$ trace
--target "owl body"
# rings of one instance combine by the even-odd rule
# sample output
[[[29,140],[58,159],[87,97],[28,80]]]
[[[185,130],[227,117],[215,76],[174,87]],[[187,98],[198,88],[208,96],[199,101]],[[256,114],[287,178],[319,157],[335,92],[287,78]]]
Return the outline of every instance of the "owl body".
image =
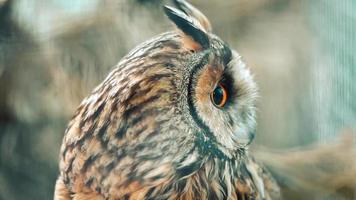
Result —
[[[165,7],[166,14],[177,26],[179,30],[162,34],[138,46],[120,61],[118,65],[98,87],[82,102],[68,126],[62,144],[60,158],[60,174],[56,184],[55,199],[177,199],[279,199],[278,187],[267,171],[258,165],[248,153],[247,148],[253,137],[255,122],[255,109],[256,87],[248,69],[237,53],[232,50],[219,38],[208,31],[210,25],[202,14],[185,1],[175,1],[181,10]]]

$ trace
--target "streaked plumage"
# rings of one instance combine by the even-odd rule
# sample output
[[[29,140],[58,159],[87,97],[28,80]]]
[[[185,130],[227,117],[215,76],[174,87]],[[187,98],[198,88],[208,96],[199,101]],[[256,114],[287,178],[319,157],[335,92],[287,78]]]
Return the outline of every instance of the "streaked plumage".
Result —
[[[99,86],[83,101],[69,124],[64,137],[60,157],[60,175],[56,184],[55,199],[221,199],[279,199],[279,188],[268,173],[253,160],[248,153],[247,148],[252,139],[255,126],[255,110],[256,86],[247,67],[236,52],[230,49],[228,45],[210,32],[211,27],[205,16],[185,1],[174,1],[178,9],[165,7],[166,14],[177,26],[179,30],[162,34],[138,46],[122,59],[117,66]],[[222,108],[212,104],[211,96],[219,83],[223,83],[229,98]]]

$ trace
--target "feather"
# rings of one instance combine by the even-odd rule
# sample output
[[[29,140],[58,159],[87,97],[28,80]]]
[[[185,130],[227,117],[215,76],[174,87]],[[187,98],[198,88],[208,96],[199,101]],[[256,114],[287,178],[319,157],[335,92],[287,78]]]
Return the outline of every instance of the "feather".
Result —
[[[168,6],[164,6],[164,10],[169,19],[178,27],[178,29],[182,31],[185,35],[189,36],[204,49],[208,48],[210,43],[208,35],[205,31],[203,27],[192,18],[181,11],[175,8]]]
[[[205,30],[205,31],[210,32],[212,31],[212,28],[210,22],[206,16],[200,11],[192,5],[186,1],[184,0],[173,0],[174,4],[187,15],[192,17],[198,21]]]

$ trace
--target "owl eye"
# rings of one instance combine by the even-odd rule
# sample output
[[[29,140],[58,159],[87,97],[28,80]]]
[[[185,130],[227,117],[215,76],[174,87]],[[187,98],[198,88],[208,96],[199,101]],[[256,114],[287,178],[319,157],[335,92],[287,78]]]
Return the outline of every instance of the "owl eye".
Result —
[[[210,96],[211,96],[211,100],[216,107],[220,108],[224,107],[227,101],[228,97],[228,92],[224,85],[220,82],[216,87],[213,92],[212,92]]]

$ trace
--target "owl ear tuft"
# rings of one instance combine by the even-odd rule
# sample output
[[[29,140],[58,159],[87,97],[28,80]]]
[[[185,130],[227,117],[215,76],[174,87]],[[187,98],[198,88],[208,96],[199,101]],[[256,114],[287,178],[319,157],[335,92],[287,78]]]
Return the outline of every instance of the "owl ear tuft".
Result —
[[[187,48],[192,50],[207,49],[209,46],[209,37],[207,33],[207,31],[204,27],[197,19],[190,15],[188,7],[184,7],[180,8],[181,10],[168,6],[164,6],[164,10],[169,19],[173,22],[182,33],[183,39],[183,43]],[[185,4],[178,4],[183,6]]]
[[[184,0],[173,0],[173,1],[175,5],[176,6],[187,15],[190,16],[198,22],[206,32],[211,32],[212,30],[211,24],[207,17],[199,10],[191,4]]]

